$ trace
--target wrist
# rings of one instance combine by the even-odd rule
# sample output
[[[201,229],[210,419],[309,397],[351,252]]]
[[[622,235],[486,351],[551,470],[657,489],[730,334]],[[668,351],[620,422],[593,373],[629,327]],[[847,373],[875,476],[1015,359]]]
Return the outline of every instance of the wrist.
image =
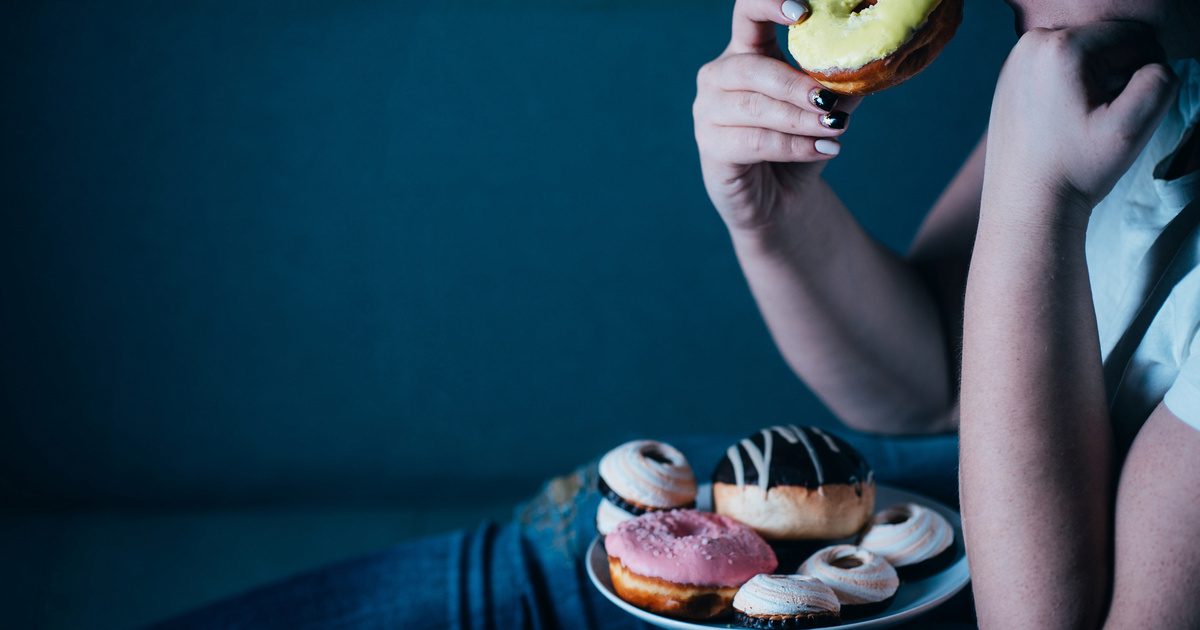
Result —
[[[740,254],[769,254],[782,252],[787,249],[787,240],[785,231],[777,221],[772,221],[750,226],[728,226],[730,238],[736,251]]]
[[[981,223],[997,227],[1009,225],[1025,230],[1042,230],[1072,232],[1085,232],[1095,203],[1068,183],[1057,186],[1035,184],[1031,182],[1018,187],[985,186],[981,202]]]
[[[820,232],[821,216],[830,214],[831,204],[841,204],[823,179],[819,177],[792,177],[773,197],[773,202],[769,209],[762,209],[757,220],[739,222],[726,219],[724,223],[737,250],[755,250],[767,252],[792,251],[798,237]]]

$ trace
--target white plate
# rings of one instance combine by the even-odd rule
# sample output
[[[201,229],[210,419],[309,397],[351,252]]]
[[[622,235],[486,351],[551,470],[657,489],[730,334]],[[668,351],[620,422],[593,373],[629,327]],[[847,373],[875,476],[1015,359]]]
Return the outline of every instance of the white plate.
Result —
[[[932,609],[951,598],[969,583],[969,574],[962,540],[961,519],[957,512],[938,502],[914,493],[878,484],[876,505],[880,510],[896,503],[914,502],[931,508],[947,518],[955,531],[954,560],[948,567],[939,572],[919,580],[902,583],[893,601],[888,608],[876,615],[834,626],[841,629],[880,628],[903,622]],[[607,556],[601,538],[597,537],[589,547],[587,555],[587,572],[593,584],[605,597],[624,610],[650,624],[663,628],[678,630],[705,630],[715,628],[734,628],[741,627],[726,623],[703,623],[678,620],[645,611],[622,600],[613,589],[609,572]]]

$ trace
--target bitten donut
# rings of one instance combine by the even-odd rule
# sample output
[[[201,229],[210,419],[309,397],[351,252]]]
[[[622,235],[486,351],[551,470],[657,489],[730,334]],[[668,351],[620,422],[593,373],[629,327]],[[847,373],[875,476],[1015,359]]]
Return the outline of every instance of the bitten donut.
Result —
[[[953,36],[962,18],[963,0],[809,0],[810,12],[805,20],[789,27],[788,48],[800,67],[817,81],[831,90],[844,94],[861,95],[877,92],[900,83],[920,72],[937,56]]]
[[[674,617],[697,620],[709,619],[727,613],[739,587],[756,574],[773,572],[777,566],[776,556],[765,541],[749,528],[728,517],[691,510],[650,512],[621,523],[604,540],[614,589],[621,598],[645,610]]]
[[[836,596],[829,586],[812,577],[800,575],[757,575],[738,590],[733,602],[735,624],[748,627],[774,630],[778,629],[785,630],[831,625],[835,625],[840,622],[840,605]]]
[[[697,488],[693,471],[682,453],[668,444],[650,440],[639,440],[626,443],[608,452],[601,460],[599,466],[599,491],[602,497],[596,516],[596,525],[600,534],[606,535],[620,522],[651,511],[689,508],[695,506]]]
[[[935,511],[914,503],[893,505],[874,516],[870,529],[862,537],[859,546],[881,556],[896,568],[901,578],[916,579],[938,570],[953,558],[952,547],[955,535],[952,527],[947,520]]]
[[[864,527],[874,510],[875,488],[872,471],[859,453],[843,440],[818,428],[789,425],[766,428],[729,447],[713,474],[713,498],[715,511],[732,517],[752,527],[769,541],[831,540],[855,535]]]
[[[899,580],[896,570],[883,558],[869,551],[850,545],[836,545],[818,551],[802,564],[798,572],[818,579],[833,590],[841,606],[842,619],[855,619],[875,614],[884,610],[895,596],[899,586]]]

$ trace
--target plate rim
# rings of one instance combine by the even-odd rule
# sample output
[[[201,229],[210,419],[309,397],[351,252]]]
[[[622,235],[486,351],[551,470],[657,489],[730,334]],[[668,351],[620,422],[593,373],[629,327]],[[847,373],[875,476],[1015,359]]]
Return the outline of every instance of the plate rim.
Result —
[[[593,587],[607,599],[626,612],[648,622],[664,627],[686,630],[717,628],[743,628],[727,623],[718,624],[675,619],[641,609],[623,600],[613,590],[602,585],[592,558],[598,553],[607,558],[607,554],[601,547],[603,541],[601,535],[597,534],[588,546],[585,556],[586,571]],[[964,574],[950,586],[934,592],[934,597],[918,605],[897,612],[886,617],[857,621],[826,627],[849,630],[859,628],[882,628],[910,620],[939,606],[963,590],[970,582],[970,574],[965,553],[962,558],[937,574],[944,575],[960,572]],[[915,492],[886,484],[877,484],[877,488],[900,495],[899,500],[917,502],[932,508],[950,519],[958,541],[962,540],[961,516],[959,512],[936,500]]]

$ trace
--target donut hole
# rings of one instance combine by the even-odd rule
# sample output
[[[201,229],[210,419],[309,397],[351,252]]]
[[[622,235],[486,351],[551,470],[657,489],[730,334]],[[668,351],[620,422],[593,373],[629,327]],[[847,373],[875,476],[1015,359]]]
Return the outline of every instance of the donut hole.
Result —
[[[912,516],[911,512],[905,508],[898,508],[885,512],[879,524],[886,525],[898,525],[908,521]]]
[[[855,6],[851,13],[854,14],[858,14],[873,6],[877,4],[878,0],[864,0]]]
[[[863,566],[864,563],[855,555],[849,555],[833,559],[829,564],[834,567],[848,570]]]
[[[659,464],[669,466],[675,463],[663,453],[656,446],[646,446],[641,449],[640,454],[644,457]]]

